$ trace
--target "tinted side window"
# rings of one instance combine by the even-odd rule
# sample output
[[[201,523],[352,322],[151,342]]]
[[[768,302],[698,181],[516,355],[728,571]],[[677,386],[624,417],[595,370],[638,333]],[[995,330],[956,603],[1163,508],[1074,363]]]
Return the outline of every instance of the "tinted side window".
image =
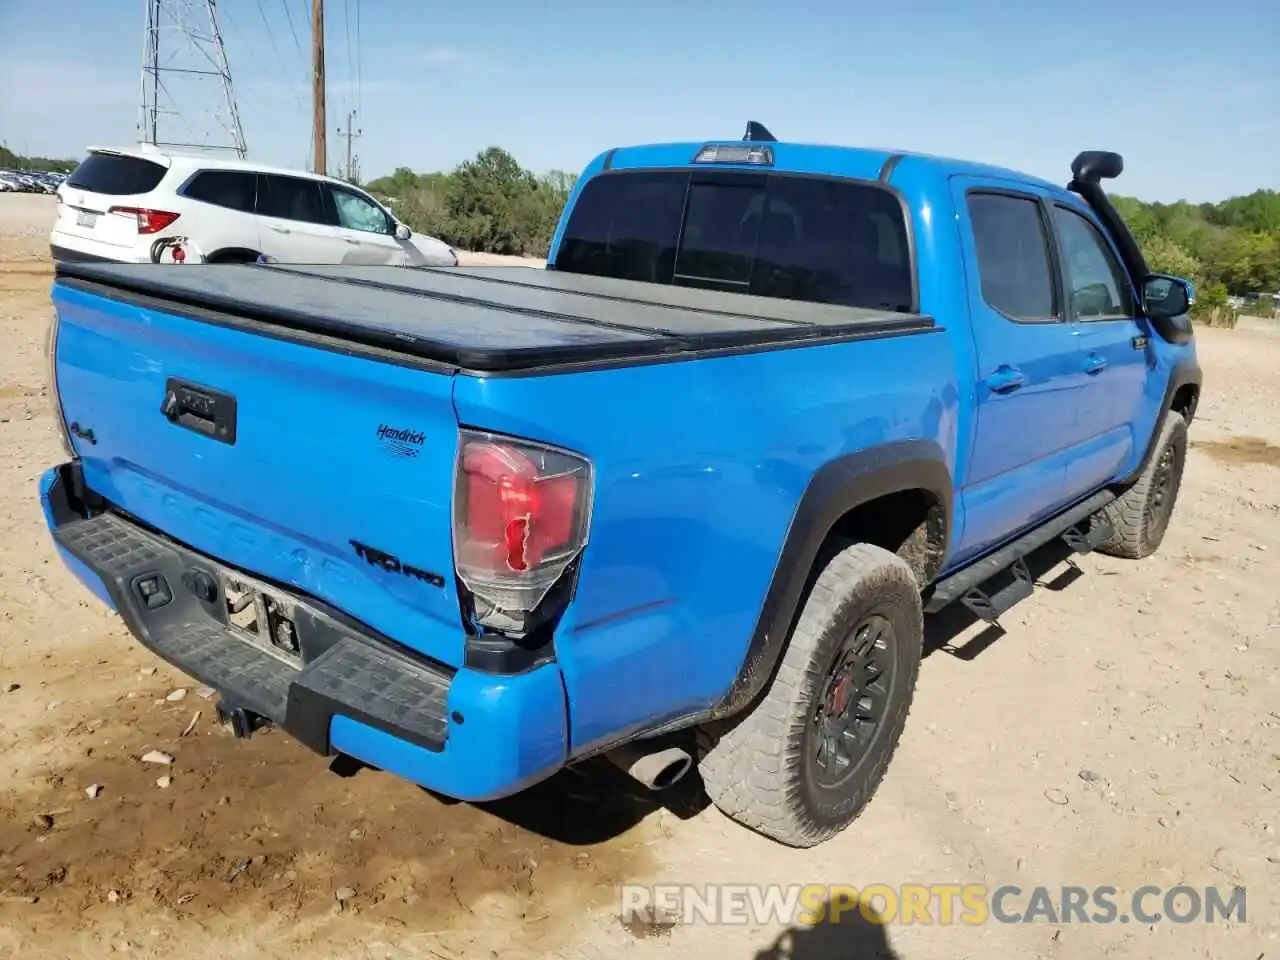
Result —
[[[336,216],[326,200],[322,182],[307,179],[270,174],[259,175],[259,190],[256,210],[260,215],[302,222],[332,226],[337,226]]]
[[[1126,275],[1097,228],[1079,213],[1055,205],[1053,215],[1058,234],[1067,278],[1070,307],[1073,316],[1084,319],[1123,318],[1135,315],[1134,303]]]
[[[256,176],[251,173],[211,170],[199,172],[182,190],[184,196],[231,210],[250,213],[254,211],[256,183]]]
[[[912,309],[915,292],[904,211],[895,196],[879,187],[843,180],[733,172],[667,173],[613,173],[587,182],[571,212],[555,265],[565,271],[726,290],[779,298],[905,311]]]
[[[368,199],[352,191],[330,185],[330,192],[333,199],[339,224],[343,228],[372,233],[385,234],[390,233],[390,225],[387,217],[383,210]]]
[[[165,166],[146,159],[137,157],[94,153],[85,158],[66,180],[68,186],[99,194],[117,196],[140,194],[150,192],[159,184],[168,170]]]
[[[1058,319],[1048,242],[1038,203],[1031,199],[994,194],[969,194],[967,204],[975,241],[983,299],[989,305],[1011,319],[1023,321],[1041,321]]]

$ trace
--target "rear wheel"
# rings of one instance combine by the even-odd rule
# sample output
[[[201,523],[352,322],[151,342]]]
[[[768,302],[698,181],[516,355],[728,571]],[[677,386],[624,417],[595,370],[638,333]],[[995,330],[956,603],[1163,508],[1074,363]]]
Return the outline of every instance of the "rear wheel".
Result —
[[[249,250],[234,250],[230,251],[220,251],[210,255],[206,262],[222,264],[248,264],[257,262],[260,256],[257,252]]]
[[[762,700],[718,740],[701,761],[700,769],[709,796],[723,812],[740,823],[791,847],[811,847],[841,832],[862,812],[880,783],[906,723],[922,654],[923,630],[920,589],[908,565],[893,553],[868,544],[856,544],[838,553],[820,573],[802,611],[777,674]]]
[[[1177,411],[1169,411],[1161,430],[1155,451],[1137,480],[1103,511],[1115,529],[1113,535],[1097,548],[1100,552],[1121,558],[1138,559],[1148,557],[1159,548],[1167,531],[1180,488],[1185,462],[1188,438],[1187,423]]]

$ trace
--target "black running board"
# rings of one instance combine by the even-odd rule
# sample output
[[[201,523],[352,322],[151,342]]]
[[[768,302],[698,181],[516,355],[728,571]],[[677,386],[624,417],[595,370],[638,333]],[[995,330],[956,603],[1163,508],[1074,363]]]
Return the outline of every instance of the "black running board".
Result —
[[[1100,491],[1091,497],[1033,529],[987,556],[939,581],[926,599],[925,612],[934,613],[959,600],[979,619],[992,623],[1015,604],[1031,596],[1034,591],[1034,581],[1024,559],[1029,555],[1060,536],[1075,553],[1089,553],[1113,535],[1113,528],[1109,520],[1095,515],[1116,499],[1111,491]]]

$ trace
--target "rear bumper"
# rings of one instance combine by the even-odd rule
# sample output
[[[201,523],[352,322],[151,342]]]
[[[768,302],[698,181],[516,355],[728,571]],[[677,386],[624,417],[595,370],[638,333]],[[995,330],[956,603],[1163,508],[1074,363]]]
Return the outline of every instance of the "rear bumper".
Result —
[[[66,262],[98,262],[151,263],[149,244],[137,246],[122,246],[105,243],[53,230],[50,239],[50,251],[52,260]]]
[[[50,253],[52,260],[60,262],[88,262],[92,263],[103,262],[117,262],[111,258],[77,250],[57,244],[50,244]]]
[[[308,598],[290,595],[293,620],[303,650],[300,668],[241,638],[227,623],[222,597],[208,598],[208,579],[201,585],[199,574],[232,573],[217,562],[105,509],[90,509],[77,463],[49,470],[41,479],[41,502],[57,549],[71,571],[96,595],[115,610],[143,645],[187,674],[217,690],[229,702],[261,714],[319,754],[346,754],[449,796],[474,802],[513,794],[561,768],[567,757],[567,723],[564,686],[558,667],[551,663],[516,676],[498,677],[464,669],[456,671],[408,653]],[[146,602],[138,584],[148,580],[161,584],[162,603]]]

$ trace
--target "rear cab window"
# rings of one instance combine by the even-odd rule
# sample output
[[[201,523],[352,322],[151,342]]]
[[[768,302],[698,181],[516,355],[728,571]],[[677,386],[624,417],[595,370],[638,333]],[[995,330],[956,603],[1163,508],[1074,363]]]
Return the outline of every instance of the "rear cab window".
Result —
[[[916,310],[913,264],[904,207],[895,193],[868,182],[805,175],[723,171],[629,171],[597,175],[584,186],[569,217],[555,261],[556,270],[665,284],[689,286],[784,299],[905,312]]]
[[[121,196],[143,194],[153,191],[166,174],[168,168],[162,164],[140,157],[108,153],[91,153],[79,164],[66,181],[67,186],[91,193],[110,196]]]

